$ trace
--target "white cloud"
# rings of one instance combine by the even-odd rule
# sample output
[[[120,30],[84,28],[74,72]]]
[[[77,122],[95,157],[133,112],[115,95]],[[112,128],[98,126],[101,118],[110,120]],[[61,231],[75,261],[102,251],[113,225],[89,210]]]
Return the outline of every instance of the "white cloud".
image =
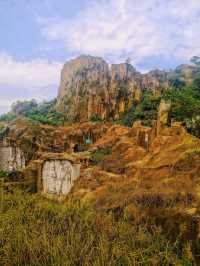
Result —
[[[120,60],[130,56],[135,63],[139,63],[147,57],[158,56],[170,59],[178,58],[187,59],[192,56],[200,54],[200,1],[198,0],[147,0],[93,0],[88,3],[87,7],[79,12],[76,16],[71,19],[46,18],[40,19],[43,35],[50,40],[60,41],[64,42],[67,50],[76,53],[85,53],[104,56],[110,59]]]
[[[56,86],[58,83],[61,66],[61,64],[53,62],[52,63],[45,60],[38,59],[34,60],[26,61],[18,61],[6,54],[2,53],[0,56],[0,87],[2,87],[21,88],[29,90],[36,88],[41,88],[45,87]]]
[[[12,102],[21,99],[26,99],[35,98],[39,100],[46,99],[56,96],[57,90],[59,84],[60,76],[60,72],[62,64],[55,62],[47,62],[49,61],[39,59],[27,61],[21,61],[17,60],[10,56],[4,53],[0,53],[0,108],[0,112],[8,110]]]

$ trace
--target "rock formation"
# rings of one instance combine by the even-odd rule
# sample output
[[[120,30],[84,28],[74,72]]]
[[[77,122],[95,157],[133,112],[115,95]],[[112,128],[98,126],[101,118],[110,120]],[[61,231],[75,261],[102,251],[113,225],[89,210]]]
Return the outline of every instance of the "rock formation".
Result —
[[[161,102],[159,106],[157,122],[156,124],[157,129],[156,130],[158,135],[164,126],[165,128],[167,125],[171,125],[170,116],[171,107],[171,103],[169,102],[167,102],[163,100],[161,100]]]
[[[63,195],[67,195],[71,189],[75,180],[80,176],[80,168],[79,164],[74,166],[70,161],[64,160],[48,160],[50,161],[45,161],[43,167],[42,171],[43,187],[43,192],[48,194]]]
[[[61,81],[59,89],[57,105],[57,109],[64,112],[67,119],[74,121],[87,121],[93,119],[105,120],[110,118],[114,119],[118,119],[122,116],[124,112],[129,110],[135,101],[140,101],[142,91],[148,89],[157,91],[161,86],[161,82],[153,75],[143,75],[135,70],[132,65],[126,63],[109,65],[101,58],[89,56],[81,56],[76,59],[71,60],[64,65],[61,75]]]
[[[4,171],[16,171],[24,169],[26,165],[26,162],[25,157],[23,152],[19,147],[5,146],[1,146],[0,149],[0,169]]]

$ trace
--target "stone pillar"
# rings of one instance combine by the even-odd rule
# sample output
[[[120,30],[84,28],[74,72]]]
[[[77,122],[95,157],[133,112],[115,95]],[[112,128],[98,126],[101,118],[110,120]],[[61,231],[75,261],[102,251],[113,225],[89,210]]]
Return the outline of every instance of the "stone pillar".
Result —
[[[166,101],[162,99],[159,106],[158,115],[156,126],[156,135],[159,135],[163,128],[170,125],[171,123],[170,112],[171,108],[171,104],[170,102],[166,102]]]

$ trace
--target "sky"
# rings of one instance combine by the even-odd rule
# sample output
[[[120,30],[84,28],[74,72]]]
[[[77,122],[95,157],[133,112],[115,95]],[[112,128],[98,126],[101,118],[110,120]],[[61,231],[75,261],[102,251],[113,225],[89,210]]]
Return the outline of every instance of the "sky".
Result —
[[[104,57],[110,63],[124,62],[128,57],[137,69],[144,72],[155,68],[168,69],[183,63],[187,63],[192,56],[200,54],[200,0],[0,0],[0,114],[9,110],[11,103],[15,101],[34,98],[38,100],[51,99],[56,97],[60,79],[60,71],[65,62],[81,54],[87,54]]]

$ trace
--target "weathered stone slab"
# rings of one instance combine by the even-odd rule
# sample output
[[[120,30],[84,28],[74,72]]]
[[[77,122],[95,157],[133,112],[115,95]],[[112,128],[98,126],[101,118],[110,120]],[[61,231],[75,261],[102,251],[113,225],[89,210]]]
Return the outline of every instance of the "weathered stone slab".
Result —
[[[43,192],[46,194],[64,195],[68,194],[73,186],[74,182],[80,175],[80,165],[78,164],[73,164],[69,161],[65,160],[49,160],[44,162],[42,170],[42,172]]]
[[[24,169],[26,165],[26,162],[25,157],[22,151],[18,147],[6,146],[1,146],[0,149],[0,170],[7,171],[15,171]]]

